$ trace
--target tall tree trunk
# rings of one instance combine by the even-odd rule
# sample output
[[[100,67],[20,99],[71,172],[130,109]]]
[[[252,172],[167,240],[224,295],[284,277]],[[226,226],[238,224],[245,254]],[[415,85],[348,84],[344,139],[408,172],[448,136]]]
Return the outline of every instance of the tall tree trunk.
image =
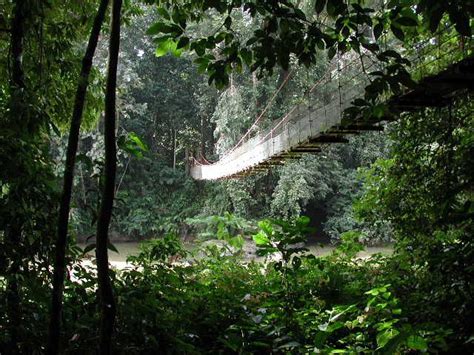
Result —
[[[67,240],[69,216],[74,174],[75,162],[84,107],[87,88],[89,83],[89,77],[92,66],[92,63],[109,0],[101,0],[91,31],[87,47],[82,63],[81,71],[76,91],[75,99],[70,128],[69,133],[65,167],[63,179],[63,188],[59,210],[55,256],[54,265],[53,286],[47,352],[47,354],[57,354],[59,350],[61,322],[61,317],[64,283],[66,263],[65,258]]]
[[[173,128],[172,130],[173,134],[173,170],[177,169],[176,168],[177,146],[177,130]]]
[[[20,0],[22,1],[16,1],[11,27],[11,57],[12,73],[11,82],[13,90],[23,90],[25,87],[23,65],[23,52],[24,30],[25,14],[28,1]]]
[[[185,150],[185,174],[188,176],[190,172],[190,165],[191,167],[190,156],[189,149],[186,145]]]
[[[10,41],[11,57],[11,75],[10,86],[11,90],[10,105],[12,114],[16,116],[16,124],[26,127],[27,126],[24,122],[26,118],[25,111],[24,92],[26,88],[24,80],[23,59],[23,48],[26,14],[28,7],[27,1],[16,1],[11,26],[11,37]],[[9,328],[10,338],[9,351],[14,354],[19,353],[20,335],[18,331],[20,326],[22,317],[19,287],[17,276],[20,271],[21,265],[21,257],[17,251],[17,249],[21,243],[21,217],[20,220],[14,220],[10,221],[10,226],[6,230],[6,239],[11,251],[11,263],[8,272],[6,302],[7,300],[7,316],[9,320]]]
[[[204,114],[201,114],[200,127],[200,132],[201,136],[200,143],[200,155],[204,157],[206,156],[205,148],[206,146],[205,123],[205,121]]]
[[[277,89],[287,80],[289,73],[289,71],[285,69],[281,68],[280,70],[278,82],[276,87]],[[284,97],[285,87],[283,87],[277,97],[275,101],[281,104],[284,102]]]
[[[112,213],[115,187],[116,165],[116,138],[115,134],[116,96],[117,71],[120,40],[120,27],[122,0],[113,0],[111,23],[111,32],[109,49],[108,69],[105,102],[104,129],[105,151],[104,182],[101,203],[97,224],[96,243],[96,251],[101,313],[99,340],[99,354],[106,355],[111,353],[111,343],[116,311],[116,306],[109,272],[107,247],[108,243],[108,232]]]
[[[252,88],[255,100],[255,108],[258,113],[259,110],[261,105],[260,98],[258,94],[257,89],[258,81],[256,72],[252,72]]]

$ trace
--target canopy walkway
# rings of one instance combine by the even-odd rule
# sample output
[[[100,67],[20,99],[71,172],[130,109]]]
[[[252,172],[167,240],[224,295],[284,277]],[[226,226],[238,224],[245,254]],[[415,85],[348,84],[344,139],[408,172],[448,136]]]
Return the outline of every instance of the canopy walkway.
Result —
[[[283,117],[263,132],[258,132],[258,123],[262,114],[235,146],[214,163],[205,162],[194,159],[190,172],[192,178],[200,180],[213,180],[240,177],[257,172],[266,170],[272,166],[284,164],[285,160],[299,158],[304,154],[320,152],[322,147],[327,144],[348,142],[346,135],[364,131],[383,130],[383,123],[388,118],[383,116],[368,122],[362,118],[348,122],[342,118],[344,110],[352,106],[355,99],[363,97],[366,87],[370,82],[369,72],[381,70],[380,63],[367,52],[360,55],[350,54],[336,57],[330,64],[327,72],[305,95],[304,102],[294,107]],[[462,43],[455,33],[445,33],[419,43],[408,53],[401,53],[412,62],[412,75],[419,83],[418,87],[387,98],[385,102],[391,113],[398,115],[403,112],[414,111],[424,107],[436,107],[446,105],[461,91],[472,91],[474,87],[474,58],[472,51],[471,40]]]

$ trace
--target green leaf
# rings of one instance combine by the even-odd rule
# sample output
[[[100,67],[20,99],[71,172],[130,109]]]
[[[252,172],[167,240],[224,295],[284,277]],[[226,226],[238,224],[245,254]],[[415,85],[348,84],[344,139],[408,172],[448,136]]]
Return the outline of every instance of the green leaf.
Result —
[[[267,343],[260,341],[255,341],[251,342],[251,345],[258,348],[262,348],[266,349],[271,348],[271,345]]]
[[[301,258],[297,257],[293,257],[292,261],[292,265],[294,269],[299,269],[299,267],[300,267],[302,263]]]
[[[130,132],[125,136],[123,135],[118,138],[117,143],[118,147],[126,152],[139,158],[143,158],[143,152],[148,152],[148,147],[134,132]]]
[[[258,225],[261,230],[262,228],[262,230],[265,234],[270,235],[273,233],[273,229],[270,221],[268,220],[263,220],[259,222],[258,221]]]
[[[168,53],[170,53],[178,58],[181,54],[182,52],[183,51],[177,48],[177,43],[171,39],[169,38],[164,41],[160,42],[157,48],[156,49],[155,54],[158,58],[159,57],[166,55]]]
[[[336,322],[329,324],[326,331],[330,333],[331,333],[335,331],[344,327],[344,323],[340,321],[336,321]]]
[[[118,249],[110,242],[108,242],[107,247],[108,249],[113,251],[117,253],[119,253]]]
[[[49,123],[51,127],[55,134],[59,137],[61,136],[61,133],[57,126],[51,121]]]
[[[444,9],[442,8],[437,8],[435,11],[431,12],[430,16],[429,17],[429,27],[432,33],[434,33],[437,29],[442,18],[444,13]]]
[[[232,24],[232,18],[229,16],[227,16],[224,22],[224,26],[228,29],[230,29],[230,28]]]
[[[383,24],[379,23],[377,23],[374,27],[374,35],[375,39],[379,39],[384,29]]]
[[[160,15],[161,16],[167,20],[170,20],[170,16],[167,11],[166,9],[162,8],[157,8],[157,11]]]
[[[372,113],[375,118],[379,118],[379,119],[383,117],[384,116],[387,109],[387,107],[383,104],[378,104],[372,107]]]
[[[412,335],[407,338],[407,345],[410,349],[417,350],[426,350],[428,347],[428,345],[425,339],[420,336],[416,335]]]
[[[248,66],[250,66],[252,61],[252,52],[245,48],[240,51],[240,56],[245,64]]]
[[[243,246],[245,241],[244,242],[244,238],[242,236],[238,235],[238,236],[233,237],[228,240],[230,241],[228,241],[231,246],[236,248],[237,249],[242,249]]]
[[[260,232],[253,236],[253,239],[257,246],[262,246],[271,244],[269,239],[264,233]]]
[[[330,334],[330,333],[323,331],[319,331],[314,338],[314,344],[319,348],[321,348],[325,343]]]
[[[204,73],[206,70],[210,61],[207,58],[203,57],[199,57],[194,61],[197,65],[198,63],[198,72],[200,73]]]
[[[466,36],[471,36],[471,30],[469,22],[469,18],[467,14],[463,12],[455,10],[456,9],[450,9],[449,14],[451,21],[455,23],[454,24],[456,29],[461,35]]]
[[[88,245],[83,249],[83,254],[86,254],[91,251],[95,249],[97,244],[93,243]]]
[[[405,37],[404,32],[399,28],[392,24],[391,27],[390,25],[391,30],[395,36],[397,38],[401,41],[404,41]]]
[[[177,49],[180,49],[186,47],[189,43],[189,38],[184,36],[180,38],[177,44]]]
[[[379,348],[383,348],[390,340],[399,334],[399,331],[395,329],[391,328],[393,329],[388,329],[378,334],[377,334],[376,338],[377,344],[379,347]]]
[[[342,14],[346,11],[347,7],[344,2],[343,0],[331,0],[327,1],[327,7],[326,7],[328,15],[332,17],[335,17]]]
[[[167,54],[168,52],[168,44],[166,40],[165,42],[161,42],[156,49],[155,52],[156,57],[161,57]]]
[[[300,19],[304,21],[305,19],[306,21],[306,17],[303,11],[298,8],[294,8],[295,15]]]
[[[196,42],[192,44],[192,50],[193,48],[198,56],[203,56],[205,52],[205,43],[201,41],[200,42]]]
[[[296,224],[302,226],[307,226],[310,222],[310,218],[307,216],[301,216],[296,220]]]
[[[383,52],[378,55],[382,57],[389,57],[397,59],[401,59],[401,55],[397,52],[393,50],[387,50]]]
[[[362,42],[361,45],[366,49],[372,52],[374,52],[379,50],[379,47],[377,43],[366,43]]]
[[[397,23],[403,26],[411,26],[409,27],[417,26],[418,24],[417,20],[413,18],[409,17],[401,17],[396,20]]]
[[[326,4],[326,0],[316,0],[315,5],[315,10],[317,14],[319,14],[323,11]]]
[[[165,33],[169,32],[170,28],[171,27],[162,22],[158,22],[154,24],[146,31],[147,36],[148,35],[155,35],[161,33]]]
[[[353,103],[356,106],[361,106],[359,107],[367,106],[368,102],[366,100],[359,98],[358,98],[354,100]]]
[[[414,89],[418,87],[417,83],[413,80],[408,72],[400,72],[397,77],[400,83],[409,88]]]
[[[128,136],[129,139],[133,142],[141,149],[144,151],[148,151],[148,147],[140,138],[135,132],[130,132]]]

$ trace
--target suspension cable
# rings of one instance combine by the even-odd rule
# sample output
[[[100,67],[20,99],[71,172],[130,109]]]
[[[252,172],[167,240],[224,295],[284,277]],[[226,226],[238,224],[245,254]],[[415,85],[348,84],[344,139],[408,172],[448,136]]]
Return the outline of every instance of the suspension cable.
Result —
[[[262,111],[257,117],[253,124],[252,125],[236,144],[231,149],[224,153],[222,158],[221,159],[227,156],[237,149],[245,139],[250,134],[260,121],[268,110],[278,94],[286,85],[293,74],[294,70],[291,70],[286,77],[282,83],[274,93],[270,99],[267,103],[265,107]]]

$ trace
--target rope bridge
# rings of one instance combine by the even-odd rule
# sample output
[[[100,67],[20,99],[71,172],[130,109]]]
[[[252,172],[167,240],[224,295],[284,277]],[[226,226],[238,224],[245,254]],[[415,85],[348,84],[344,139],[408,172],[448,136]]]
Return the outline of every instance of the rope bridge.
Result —
[[[274,94],[254,123],[233,148],[228,151],[214,164],[204,160],[204,164],[194,158],[190,171],[192,178],[200,180],[213,180],[240,177],[267,169],[275,165],[281,165],[288,159],[298,158],[303,154],[318,153],[325,144],[349,142],[345,135],[370,130],[383,130],[383,117],[376,121],[364,122],[362,118],[349,124],[341,124],[344,110],[351,106],[355,99],[363,97],[366,86],[371,82],[370,71],[383,71],[381,64],[369,51],[358,54],[348,53],[334,58],[324,76],[320,78],[304,96],[304,103],[295,106],[285,115],[264,132],[256,132],[257,125],[274,99],[289,79],[291,72]],[[420,87],[396,96],[386,98],[385,102],[391,110],[397,113],[440,105],[460,89],[474,90],[474,58],[472,54],[472,38],[460,42],[457,34],[448,27],[432,38],[416,43],[409,51],[401,54],[410,59],[412,66],[412,76],[419,81]]]

